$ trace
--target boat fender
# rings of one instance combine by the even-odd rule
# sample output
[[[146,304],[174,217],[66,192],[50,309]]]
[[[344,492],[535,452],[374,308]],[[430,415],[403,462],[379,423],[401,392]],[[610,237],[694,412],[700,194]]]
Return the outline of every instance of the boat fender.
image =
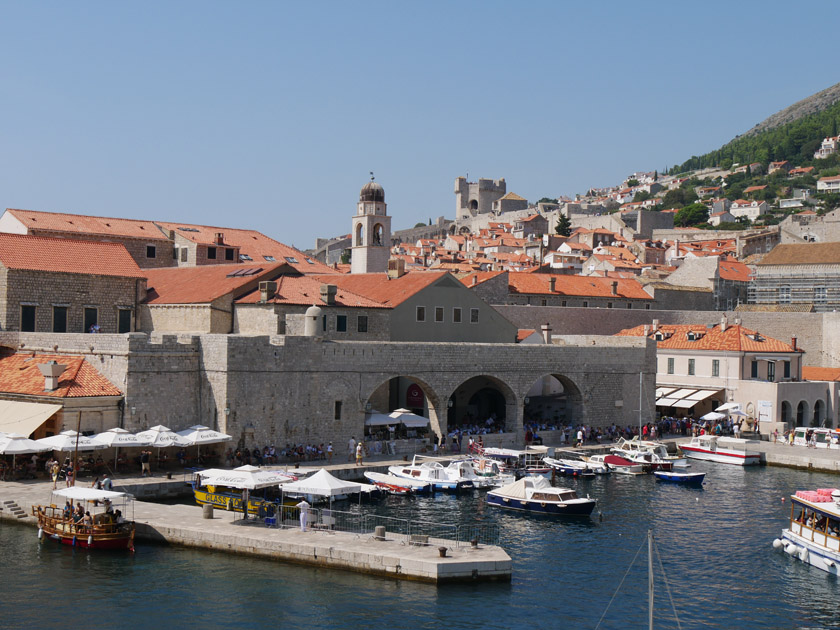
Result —
[[[75,547],[76,545],[77,539],[75,535],[74,534],[72,541],[71,546]]]
[[[804,562],[808,562],[809,557],[809,553],[808,549],[803,547],[800,551],[799,554],[799,559]]]
[[[544,502],[542,502],[540,503],[541,507],[545,508],[546,507],[546,503]]]
[[[772,544],[773,548],[777,550],[783,547],[783,542],[779,538],[775,539],[774,539]]]
[[[785,545],[784,551],[791,556],[798,553],[799,549],[795,544],[791,543],[789,543],[786,547]]]
[[[828,568],[832,568],[836,567],[836,563],[835,562],[830,560],[826,560],[825,563]]]
[[[37,535],[38,540],[41,540],[43,536],[43,529],[39,527]]]
[[[93,536],[89,534],[87,542],[88,546],[92,546],[93,540]]]

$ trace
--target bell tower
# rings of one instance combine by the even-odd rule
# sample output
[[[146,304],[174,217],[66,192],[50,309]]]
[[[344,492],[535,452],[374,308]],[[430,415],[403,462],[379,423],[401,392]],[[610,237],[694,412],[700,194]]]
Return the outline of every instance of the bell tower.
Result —
[[[390,254],[391,232],[391,217],[387,216],[383,187],[375,181],[371,171],[371,180],[361,188],[357,211],[352,220],[351,274],[386,272]]]

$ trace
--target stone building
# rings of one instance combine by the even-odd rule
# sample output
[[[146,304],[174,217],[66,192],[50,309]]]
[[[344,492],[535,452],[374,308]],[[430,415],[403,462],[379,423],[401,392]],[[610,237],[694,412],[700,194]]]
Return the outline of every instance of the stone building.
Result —
[[[734,309],[739,305],[748,301],[748,295],[751,269],[743,263],[718,256],[708,256],[694,257],[686,256],[679,268],[668,276],[664,282],[671,285],[686,287],[699,287],[710,289],[713,294],[713,310],[730,311]]]
[[[816,312],[834,311],[840,308],[840,243],[835,242],[828,243],[782,244],[777,246],[760,261],[756,264],[753,281],[749,290],[749,302],[753,304],[780,306],[812,305]]]
[[[496,180],[486,179],[480,179],[476,182],[468,182],[465,177],[458,177],[455,181],[455,220],[466,219],[479,214],[490,214],[493,210],[493,204],[506,194],[506,183],[504,178]]]
[[[384,191],[381,185],[375,182],[372,175],[370,181],[362,187],[356,213],[353,218],[352,223],[351,274],[360,274],[386,271],[390,255],[391,235],[391,218],[387,214]]]
[[[105,243],[4,233],[0,233],[0,329],[66,333],[83,332],[125,333],[133,330],[138,303],[146,295],[144,274],[121,243]]]

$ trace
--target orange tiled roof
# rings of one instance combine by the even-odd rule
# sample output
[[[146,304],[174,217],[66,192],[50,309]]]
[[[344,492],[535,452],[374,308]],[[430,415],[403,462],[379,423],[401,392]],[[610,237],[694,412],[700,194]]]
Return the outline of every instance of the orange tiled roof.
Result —
[[[6,211],[25,225],[27,229],[56,231],[103,236],[113,236],[135,238],[146,240],[168,240],[162,231],[151,221],[101,217],[73,214],[47,212],[19,209],[7,209]]]
[[[88,241],[66,238],[55,238],[5,233],[0,233],[0,263],[7,268],[14,269],[65,273],[88,274],[104,276],[141,278],[145,275],[121,243]]]
[[[518,329],[517,334],[516,342],[518,343],[525,340],[536,332],[534,329]]]
[[[746,264],[737,261],[721,260],[719,263],[719,274],[721,279],[742,282],[750,282],[751,269]]]
[[[261,265],[210,265],[193,267],[145,269],[148,290],[145,302],[149,304],[207,304],[227,294],[241,290],[246,290],[249,284],[256,281],[271,279],[272,275],[279,275],[280,269],[292,267],[283,263],[265,263]],[[240,275],[231,276],[235,273]]]
[[[505,272],[501,271],[476,271],[463,276],[458,279],[468,287],[475,286],[496,277]]]
[[[384,273],[353,274],[324,276],[318,275],[314,277],[324,283],[334,284],[341,288],[358,295],[366,297],[387,307],[393,308],[445,276],[449,272],[423,271],[411,271],[398,278],[391,279]]]
[[[758,186],[751,186],[745,189],[744,188],[744,193],[747,193],[760,191],[765,189],[768,187],[765,185],[762,185]]]
[[[802,366],[802,374],[803,380],[812,381],[840,381],[840,368]]]
[[[613,280],[606,278],[572,275],[556,274],[547,274],[509,273],[509,292],[516,294],[547,295],[560,295],[580,297],[610,297],[649,300],[653,299],[636,280],[622,279]],[[550,278],[555,278],[555,291],[550,291]],[[612,282],[617,282],[616,294],[612,293]]]
[[[781,352],[790,353],[803,351],[795,349],[790,345],[776,339],[760,335],[759,340],[755,338],[756,332],[739,325],[730,325],[722,332],[719,324],[709,328],[703,325],[662,325],[657,329],[671,336],[657,342],[657,348],[664,349],[677,349],[705,351],[758,352]],[[644,336],[644,326],[640,326],[620,331],[614,336]],[[689,341],[687,336],[690,331],[700,335],[695,341]],[[653,339],[655,334],[650,325],[648,337]]]
[[[29,352],[0,354],[0,393],[42,396],[52,398],[65,398],[107,396],[121,396],[122,392],[103,376],[90,364],[85,361],[84,357],[47,354],[36,354]],[[52,360],[67,367],[59,378],[58,387],[55,391],[44,391],[45,379],[37,366]]]
[[[323,276],[318,279],[310,275],[295,275],[283,275],[276,278],[277,286],[275,297],[268,302],[272,304],[301,305],[322,305],[320,297],[321,286],[325,284],[336,284],[331,280],[332,276]],[[382,304],[363,296],[355,294],[339,286],[335,298],[335,305],[343,307],[383,308]],[[260,302],[260,290],[256,288],[250,292],[236,300],[236,303],[251,304]]]

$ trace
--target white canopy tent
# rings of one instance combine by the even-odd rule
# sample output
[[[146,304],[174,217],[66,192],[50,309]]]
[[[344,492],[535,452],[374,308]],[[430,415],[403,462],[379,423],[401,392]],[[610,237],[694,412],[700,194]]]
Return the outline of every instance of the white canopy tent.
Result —
[[[119,497],[128,496],[126,492],[101,490],[94,488],[79,486],[70,487],[53,491],[53,495],[58,496],[76,501],[98,501],[111,500]]]
[[[358,493],[360,504],[362,492],[371,486],[339,479],[330,474],[327,470],[322,468],[317,472],[305,479],[282,485],[281,489],[283,493],[321,496],[328,497],[331,507],[334,498],[338,496]]]
[[[47,451],[51,449],[21,435],[14,433],[6,433],[0,437],[0,453],[5,455],[12,454],[13,458],[12,465],[14,469],[15,463],[16,455],[21,454],[29,454]]]
[[[400,408],[387,415],[392,419],[390,423],[398,422],[409,428],[415,428],[424,427],[429,424],[429,419],[413,413],[409,410]]]
[[[365,420],[365,426],[377,426],[394,425],[399,422],[390,416],[390,415],[377,412],[372,412],[368,414]]]
[[[249,465],[245,465],[232,470],[216,469],[207,469],[199,472],[202,484],[252,490],[266,487],[275,486],[294,479],[295,478],[281,471],[272,471]]]
[[[56,435],[36,440],[37,443],[46,447],[50,450],[63,452],[80,451],[92,451],[107,448],[107,446],[92,438],[80,434],[73,430],[65,430]]]
[[[726,414],[715,412],[713,411],[701,416],[700,420],[706,420],[713,421],[720,420],[726,417]]]

